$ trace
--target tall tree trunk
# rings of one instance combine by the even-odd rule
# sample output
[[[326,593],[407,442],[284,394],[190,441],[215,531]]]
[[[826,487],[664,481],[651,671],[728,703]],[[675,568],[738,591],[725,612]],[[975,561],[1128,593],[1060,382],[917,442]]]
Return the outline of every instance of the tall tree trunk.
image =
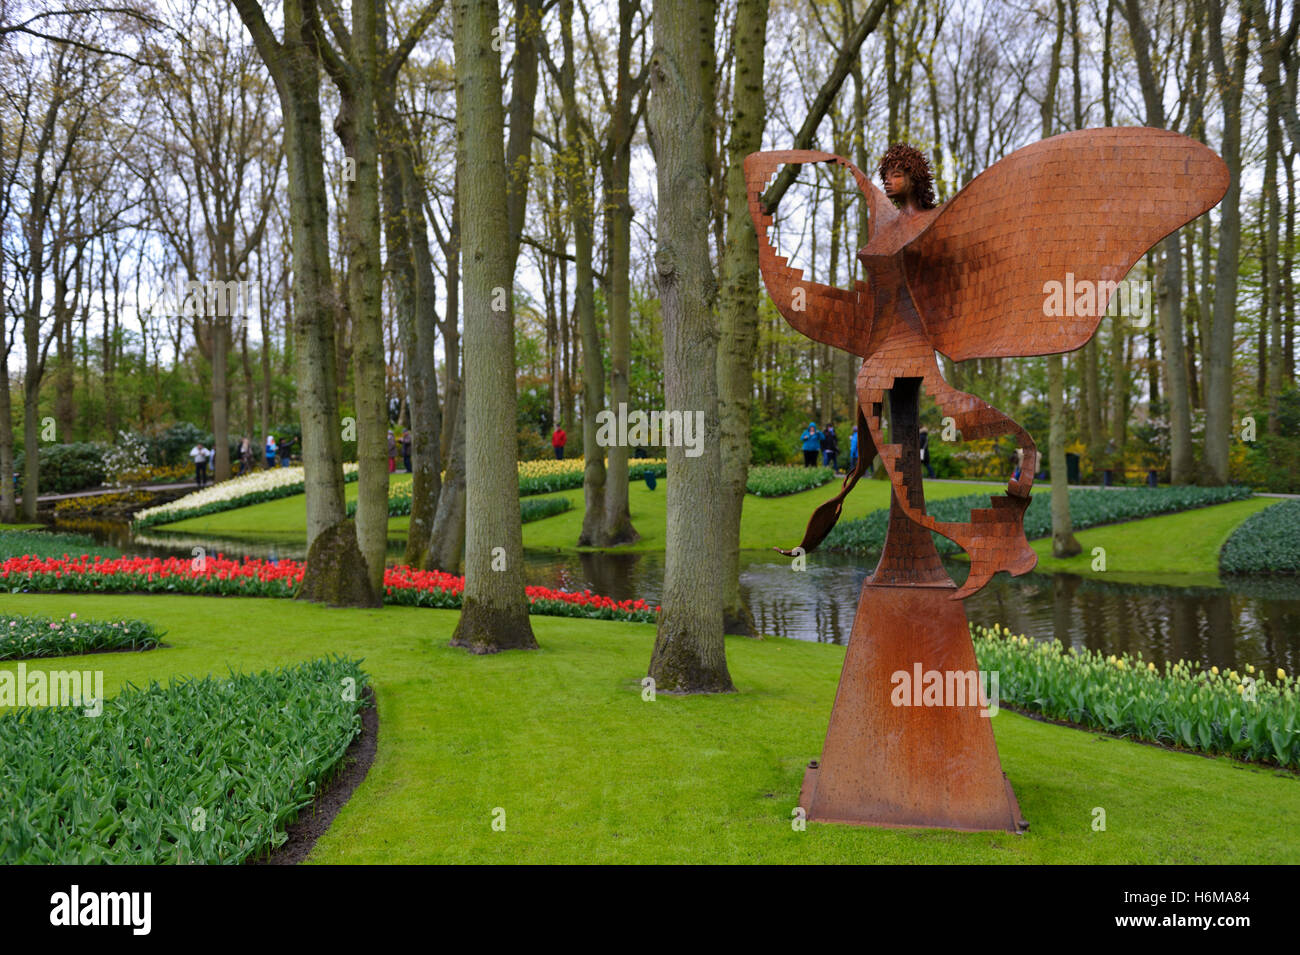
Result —
[[[1267,432],[1271,435],[1280,434],[1279,398],[1283,385],[1284,362],[1282,328],[1282,289],[1280,277],[1280,200],[1277,177],[1278,158],[1282,151],[1282,129],[1281,104],[1276,94],[1280,92],[1276,84],[1267,84],[1270,88],[1265,120],[1266,126],[1265,172],[1261,200],[1265,207],[1262,258],[1266,264],[1264,298],[1267,303],[1266,314],[1261,312],[1261,328],[1267,328],[1269,344],[1265,378],[1268,410]],[[1269,54],[1270,45],[1265,47],[1265,70],[1277,70],[1276,54]],[[1263,2],[1257,2],[1257,20],[1262,14]]]
[[[32,278],[30,297],[22,319],[25,350],[23,381],[24,470],[23,475],[23,517],[26,522],[34,522],[37,516],[40,461],[39,405],[40,389],[48,347],[42,349],[40,336],[41,314],[45,269],[44,255],[45,249],[44,221],[33,212],[25,225],[28,248],[28,273]],[[43,200],[43,170],[38,159],[32,209],[39,209]]]
[[[1292,150],[1286,156],[1287,204],[1284,252],[1282,260],[1285,318],[1283,340],[1283,349],[1285,353],[1284,381],[1295,382],[1296,321],[1296,303],[1295,284],[1293,272],[1295,263],[1296,242],[1295,238],[1296,200],[1295,176],[1293,165],[1297,149],[1300,144],[1292,144]]]
[[[524,586],[522,540],[516,461],[516,423],[515,346],[510,299],[513,291],[514,261],[509,255],[510,246],[500,64],[492,33],[499,21],[496,1],[456,0],[454,16],[459,187],[463,208],[473,211],[462,224],[465,331],[465,410],[467,502],[466,579],[462,610],[451,644],[479,653],[536,648]]]
[[[258,428],[250,437],[254,446],[254,465],[262,458],[259,448],[264,446],[265,437],[270,433],[272,409],[272,341],[271,318],[269,311],[271,300],[268,282],[267,293],[262,296],[259,309],[259,317],[261,338],[260,367],[261,372]],[[261,264],[261,255],[259,251],[259,264]]]
[[[381,83],[380,101],[388,143],[384,155],[384,187],[390,271],[393,277],[394,301],[405,351],[411,424],[412,503],[404,562],[409,566],[420,567],[425,561],[441,486],[441,411],[437,393],[435,341],[437,332],[436,289],[423,210],[423,190],[407,143],[410,132],[397,110],[390,86]]]
[[[1191,439],[1191,426],[1181,300],[1182,276],[1180,237],[1175,231],[1163,241],[1157,296],[1161,345],[1168,371],[1167,392],[1170,408],[1171,483],[1187,484],[1193,477],[1194,462]],[[1162,85],[1157,78],[1151,61],[1152,39],[1137,0],[1125,0],[1123,11],[1129,26],[1139,78],[1145,104],[1147,126],[1159,128],[1166,127]]]
[[[1125,349],[1127,339],[1126,330],[1127,318],[1117,311],[1112,320],[1111,341],[1112,345],[1111,356],[1111,439],[1117,448],[1124,446],[1127,437],[1126,430],[1129,402],[1129,377]]]
[[[1066,432],[1065,385],[1064,359],[1061,354],[1047,356],[1049,395],[1049,454],[1053,555],[1057,557],[1073,556],[1082,550],[1073,534],[1072,519],[1069,508],[1068,475],[1065,453]],[[1044,139],[1052,133],[1055,98],[1061,64],[1061,50],[1065,34],[1066,10],[1064,0],[1055,0],[1056,16],[1056,34],[1052,49],[1047,88],[1041,108],[1041,134]]]
[[[319,69],[310,19],[315,9],[301,0],[284,0],[285,34],[283,44],[276,41],[257,0],[233,0],[276,84],[282,108],[288,170],[293,259],[293,317],[298,397],[303,443],[308,552],[304,584],[309,580],[334,590],[333,584],[354,574],[353,556],[357,553],[352,525],[345,520],[341,424],[338,409],[334,332],[337,304],[332,284],[328,244],[329,224],[323,161]],[[331,546],[312,547],[325,532],[343,523]],[[373,604],[374,594],[360,600]],[[307,594],[321,593],[313,586]]]
[[[635,14],[639,4],[633,0],[619,0],[619,31],[615,98],[609,138],[610,162],[605,166],[613,173],[606,182],[605,203],[609,212],[608,237],[609,243],[610,405],[615,411],[629,400],[630,350],[630,265],[632,209],[629,196],[631,158],[633,77],[629,75]],[[616,441],[608,450],[602,546],[608,547],[635,542],[641,538],[631,521],[629,501],[629,447]]]
[[[7,316],[0,315],[0,523],[14,523],[16,516],[14,469],[14,443],[11,386],[8,361],[12,346],[9,336]],[[0,288],[4,288],[4,262],[0,258]]]
[[[606,536],[605,489],[608,478],[604,460],[604,450],[597,441],[597,416],[604,408],[604,369],[594,305],[592,210],[586,158],[575,86],[575,63],[572,36],[572,0],[561,0],[560,16],[565,58],[562,68],[560,84],[565,116],[566,155],[563,160],[567,174],[569,208],[573,223],[575,255],[575,306],[582,342],[583,383],[582,408],[584,464],[584,515],[578,546],[602,546]]]
[[[464,402],[460,400],[462,375],[459,342],[460,204],[458,195],[453,197],[452,214],[449,235],[443,248],[446,265],[445,271],[446,307],[442,325],[447,383],[443,402],[440,441],[441,460],[446,461],[446,473],[438,499],[424,564],[425,568],[460,573],[466,532],[465,446]],[[455,182],[459,193],[461,156],[457,155]],[[449,411],[454,411],[455,417],[448,419]]]
[[[665,402],[667,409],[704,415],[704,435],[718,434],[717,339],[711,313],[717,285],[710,266],[707,225],[710,212],[706,157],[713,107],[701,69],[700,16],[690,5],[658,3],[653,13],[655,47],[650,66],[652,94],[647,118],[656,160],[659,201],[655,261],[663,322]],[[720,539],[714,527],[720,512],[721,461],[718,441],[705,439],[701,456],[688,459],[682,446],[668,446],[666,561],[662,609],[648,674],[661,690],[677,692],[717,692],[734,690],[726,663],[722,621],[722,595],[713,578],[721,556]]]
[[[445,265],[446,314],[441,324],[447,380],[443,400],[440,436],[440,452],[443,460],[449,460],[452,437],[461,402],[463,364],[461,358],[459,323],[459,305],[461,230],[461,209],[459,195],[460,168],[458,163],[455,175],[451,220],[447,239],[443,247]]]
[[[248,326],[249,316],[246,315],[241,326],[241,360],[244,382],[244,415],[242,435],[252,441],[256,422],[255,417],[255,392],[253,372],[248,342]]]
[[[732,120],[728,150],[726,247],[720,264],[721,282],[719,309],[720,341],[718,351],[719,417],[721,432],[721,457],[720,522],[716,530],[722,549],[718,586],[722,588],[724,633],[757,636],[755,621],[739,590],[739,542],[741,519],[751,454],[750,427],[754,365],[758,334],[759,277],[757,240],[750,218],[742,164],[746,155],[760,149],[766,116],[763,83],[768,0],[740,0],[738,7]]]
[[[1223,137],[1220,153],[1230,172],[1230,183],[1220,207],[1220,238],[1217,257],[1213,316],[1206,349],[1206,421],[1202,483],[1224,486],[1229,480],[1229,446],[1233,425],[1232,394],[1232,356],[1236,314],[1236,299],[1241,227],[1241,153],[1242,99],[1246,69],[1249,16],[1244,9],[1240,15],[1231,65],[1227,61],[1219,29],[1209,29],[1209,46],[1219,83],[1223,112]],[[1222,23],[1224,19],[1222,0],[1210,0],[1210,25]]]
[[[1157,299],[1162,351],[1165,359],[1167,393],[1169,404],[1171,467],[1171,484],[1186,484],[1193,480],[1195,464],[1191,439],[1191,422],[1181,298],[1182,280],[1180,233],[1174,232],[1162,242]]]
[[[460,573],[466,535],[465,422],[465,404],[461,402],[456,420],[452,425],[445,481],[438,497],[429,542],[424,561],[424,568],[455,574]]]
[[[352,328],[352,360],[357,423],[358,485],[355,532],[372,589],[382,596],[387,540],[389,471],[387,466],[389,417],[386,395],[386,364],[383,338],[382,277],[380,257],[379,162],[376,109],[379,15],[377,0],[352,0],[352,56],[345,65],[347,81],[340,83],[341,108],[335,127],[356,173],[348,180],[345,249],[347,259],[349,310]]]
[[[213,315],[209,318],[212,341],[212,389],[211,410],[213,429],[213,480],[218,482],[228,480],[231,474],[229,451],[229,383],[230,317]]]
[[[1063,355],[1047,355],[1049,395],[1049,464],[1051,475],[1052,551],[1055,558],[1068,557],[1080,553],[1082,548],[1074,536],[1069,506],[1067,464],[1065,446],[1065,389]]]

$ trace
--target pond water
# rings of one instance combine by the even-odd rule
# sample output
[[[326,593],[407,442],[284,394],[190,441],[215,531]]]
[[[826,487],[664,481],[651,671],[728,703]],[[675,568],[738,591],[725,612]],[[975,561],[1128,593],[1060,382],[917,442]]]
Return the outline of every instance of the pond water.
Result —
[[[1271,580],[1231,581],[1224,588],[1126,585],[1065,574],[1030,574],[1016,579],[1001,574],[965,603],[968,617],[974,624],[1000,624],[1036,639],[1055,639],[1067,645],[1113,653],[1138,653],[1160,665],[1166,660],[1199,661],[1203,666],[1283,668],[1289,673],[1300,671],[1300,582]],[[848,639],[863,583],[875,560],[817,551],[808,556],[806,571],[793,571],[791,560],[766,552],[745,552],[741,559],[741,588],[761,632],[796,639],[843,644]],[[619,600],[642,598],[655,605],[662,599],[664,556],[656,553],[633,554],[527,552],[527,582],[565,590],[590,590]],[[232,557],[305,559],[303,542],[230,540],[149,530],[134,536],[128,525],[97,522],[55,528],[89,533],[99,541],[135,554],[191,556],[197,546]],[[968,569],[962,561],[946,561],[949,574],[960,584]],[[404,542],[389,541],[390,560],[401,560]]]

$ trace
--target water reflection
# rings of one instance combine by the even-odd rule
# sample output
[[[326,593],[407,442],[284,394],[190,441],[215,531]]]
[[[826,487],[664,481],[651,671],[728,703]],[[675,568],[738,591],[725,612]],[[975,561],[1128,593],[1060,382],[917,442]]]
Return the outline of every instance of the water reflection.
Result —
[[[965,603],[970,621],[988,626],[998,623],[1037,639],[1054,639],[1066,645],[1112,653],[1139,653],[1158,664],[1183,659],[1224,667],[1254,666],[1300,671],[1300,584],[1293,581],[1231,581],[1226,588],[1141,586],[1108,583],[1067,574],[1031,574],[1017,579],[1001,575]],[[840,555],[816,553],[808,557],[806,571],[794,572],[791,560],[760,554],[742,555],[741,590],[762,633],[839,644],[848,640],[869,561]],[[641,597],[656,604],[662,596],[663,558],[659,554],[583,555],[528,553],[528,582],[569,589],[589,589],[621,599]],[[959,560],[945,563],[955,582],[964,581],[968,566]]]

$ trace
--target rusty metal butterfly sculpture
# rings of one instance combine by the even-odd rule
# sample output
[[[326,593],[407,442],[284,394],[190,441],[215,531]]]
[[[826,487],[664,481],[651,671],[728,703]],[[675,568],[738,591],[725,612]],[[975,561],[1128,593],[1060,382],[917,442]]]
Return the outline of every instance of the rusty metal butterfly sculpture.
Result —
[[[955,390],[941,376],[934,352],[952,359],[1039,356],[1078,349],[1093,336],[1111,297],[1102,283],[1116,283],[1161,239],[1216,205],[1226,192],[1230,175],[1224,162],[1206,146],[1174,132],[1140,127],[1090,129],[1062,134],[1027,146],[999,161],[938,208],[905,216],[859,169],[842,157],[819,151],[754,152],[743,162],[750,211],[759,239],[760,268],[770,296],[786,321],[805,336],[863,358],[858,380],[859,466],[845,478],[840,494],[814,512],[800,547],[812,551],[836,523],[845,496],[878,453],[893,487],[889,538],[873,579],[876,583],[921,584],[949,580],[927,536],[932,530],[956,542],[970,556],[970,574],[953,599],[976,593],[1000,569],[1018,575],[1032,571],[1037,559],[1025,540],[1023,521],[1038,460],[1034,442],[1022,427],[977,397]],[[762,206],[762,192],[781,164],[835,162],[849,169],[868,203],[869,242],[858,254],[868,277],[848,290],[808,281],[773,249],[767,234],[774,217]],[[966,522],[939,522],[926,513],[921,487],[915,413],[899,415],[898,399],[924,388],[967,440],[1012,434],[1023,452],[1022,474]],[[1092,281],[1099,292],[1091,315],[1051,316],[1044,309],[1046,283],[1065,281],[1067,271]],[[885,392],[894,393],[893,443],[885,444],[880,430]]]

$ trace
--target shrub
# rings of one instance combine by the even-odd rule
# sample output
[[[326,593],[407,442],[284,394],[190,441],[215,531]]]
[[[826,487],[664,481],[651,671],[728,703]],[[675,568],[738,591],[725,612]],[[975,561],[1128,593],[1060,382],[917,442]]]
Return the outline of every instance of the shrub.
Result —
[[[1246,448],[1239,476],[1243,480],[1255,487],[1272,493],[1300,493],[1300,436],[1292,436],[1260,434],[1255,442]],[[1234,444],[1233,448],[1239,448],[1241,444]]]
[[[104,484],[115,487],[123,487],[131,482],[124,477],[128,474],[142,472],[150,467],[150,449],[148,440],[140,433],[119,432],[119,442],[104,453],[103,460],[105,476]]]
[[[534,427],[520,427],[517,433],[517,460],[521,461],[541,459],[548,457],[553,458],[554,453],[551,446],[549,436],[543,437]],[[566,451],[568,446],[570,442],[566,442]]]
[[[1285,500],[1253,514],[1233,531],[1220,552],[1220,571],[1225,574],[1300,574],[1300,500]]]
[[[521,499],[521,518],[523,523],[539,520],[570,510],[572,505],[568,498],[560,497],[533,497]]]
[[[99,718],[87,718],[71,707],[29,707],[0,719],[0,786],[11,795],[21,794],[21,811],[0,814],[0,862],[7,864],[236,864],[281,845],[287,838],[282,829],[318,794],[361,729],[362,691],[369,679],[357,661],[335,657],[252,675],[173,679],[168,686],[128,687],[106,703]],[[204,826],[191,825],[201,810]]]
[[[963,476],[961,463],[957,458],[951,444],[936,439],[932,432],[928,448],[931,460],[931,467],[935,470],[935,478],[958,478]]]
[[[212,447],[213,435],[188,422],[179,422],[170,426],[153,440],[152,461],[158,465],[183,465],[189,461],[188,454],[193,445],[201,442],[208,447]]]
[[[101,443],[79,442],[77,443],[45,445],[39,448],[39,481],[41,493],[69,493],[99,487],[105,480],[104,456],[109,447]],[[15,456],[15,471],[18,476],[18,486],[21,493],[26,456],[22,451]]]
[[[754,425],[750,430],[751,464],[756,466],[790,464],[795,456],[790,449],[788,440],[784,440],[779,434],[769,429]],[[847,462],[847,437],[842,453]]]

